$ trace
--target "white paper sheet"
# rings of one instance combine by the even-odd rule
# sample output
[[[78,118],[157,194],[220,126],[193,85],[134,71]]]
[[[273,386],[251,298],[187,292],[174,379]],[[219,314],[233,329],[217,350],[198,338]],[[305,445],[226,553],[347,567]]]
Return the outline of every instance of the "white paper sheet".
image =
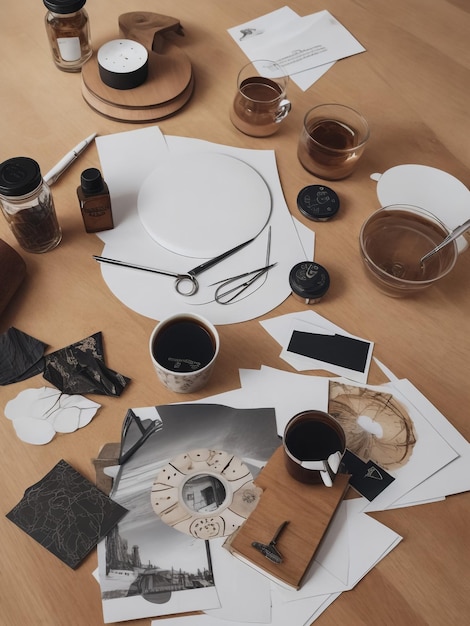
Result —
[[[198,402],[215,402],[238,408],[269,407],[275,409],[278,434],[281,438],[286,425],[290,418],[302,411],[314,408],[323,411],[327,411],[328,403],[328,388],[329,380],[325,377],[314,377],[292,373],[264,366],[259,370],[240,370],[239,372],[242,388],[209,397]]]
[[[374,357],[375,362],[391,382],[392,386],[396,385],[407,396],[413,398],[413,403],[420,408],[423,414],[459,454],[457,458],[428,479],[397,500],[395,504],[388,508],[398,508],[404,506],[414,506],[425,503],[444,500],[446,496],[470,490],[470,444],[426,398],[407,379],[400,379],[384,364]]]
[[[270,583],[267,578],[258,576],[259,574],[236,559],[223,546],[225,538],[210,540],[211,557],[218,594],[221,604],[220,608],[204,611],[210,616],[232,621],[247,622],[270,623],[271,619]]]
[[[298,312],[259,322],[283,348],[279,356],[298,371],[315,370],[325,370],[337,375],[345,377],[357,382],[366,383],[368,377],[374,344],[368,340],[353,336],[313,311]],[[294,330],[305,332],[332,334],[338,333],[350,337],[369,342],[370,347],[364,372],[355,371],[333,364],[327,364],[318,360],[289,352],[287,348]]]
[[[328,379],[320,377],[301,376],[296,374],[264,366],[259,370],[240,370],[240,376],[243,392],[252,398],[261,398],[275,408],[278,433],[281,437],[287,423],[293,416],[302,411],[314,408],[323,411],[327,411],[328,403]]]
[[[361,499],[347,500],[348,514],[348,527],[350,547],[349,589],[353,588],[372,568],[403,540],[400,535],[366,514],[361,513],[363,506]]]
[[[278,596],[285,602],[295,602],[299,599],[330,593],[338,593],[352,589],[373,567],[401,541],[402,537],[395,532],[363,512],[365,502],[363,498],[342,501],[338,512],[340,516],[335,516],[324,540],[328,540],[330,534],[334,534],[326,548],[317,554],[314,564],[303,586],[297,591],[291,591],[278,586]],[[339,550],[335,544],[335,540],[348,547],[346,552]],[[345,565],[347,570],[345,580],[340,579],[339,573],[345,571]]]
[[[414,505],[425,502],[436,501],[447,496],[470,490],[470,444],[445,417],[409,380],[404,379],[398,380],[395,376],[390,385],[391,390],[395,389],[406,397],[456,452],[458,456],[447,465],[408,492],[393,503],[393,508]]]
[[[292,75],[300,72],[345,58],[366,51],[363,46],[328,11],[324,10],[319,13],[303,17],[280,28],[269,44],[265,44],[257,50],[258,55],[263,53],[262,58],[266,58],[277,62]]]
[[[455,450],[428,421],[421,411],[417,409],[403,393],[396,387],[392,388],[388,385],[374,386],[364,385],[363,388],[370,389],[377,392],[392,393],[393,397],[405,407],[413,423],[416,434],[416,442],[413,448],[411,456],[404,466],[388,471],[395,479],[387,488],[372,501],[368,503],[364,510],[368,512],[384,510],[390,506],[395,505],[399,499],[457,458],[458,454]],[[357,386],[351,383],[344,381],[348,385]]]
[[[324,10],[302,18],[287,6],[277,10],[228,30],[229,34],[245,53],[252,62],[258,59],[269,59],[280,64],[302,90],[306,90],[334,65],[334,61],[365,51],[364,47],[328,11]]]
[[[264,179],[272,193],[271,238],[270,262],[278,263],[255,286],[257,290],[229,305],[222,305],[213,301],[215,287],[209,287],[212,283],[265,265],[267,252],[267,230],[263,231],[253,243],[199,276],[200,290],[195,296],[187,297],[177,294],[174,288],[174,279],[147,272],[110,265],[100,264],[103,278],[116,297],[133,310],[152,319],[160,319],[177,312],[193,311],[207,317],[215,324],[235,323],[263,315],[277,306],[290,295],[288,276],[293,265],[306,257],[293,220],[285,201],[277,170],[274,150],[248,150],[218,145],[200,140],[177,137],[164,137],[156,127],[97,137],[97,144],[104,176],[108,183],[116,219],[115,229],[98,234],[105,244],[102,256],[150,267],[184,273],[200,264],[201,260],[175,254],[158,245],[148,234],[140,222],[137,210],[137,196],[142,182],[155,167],[170,154],[217,152],[241,159],[257,171]],[[183,195],[187,193],[190,201],[190,190],[184,190],[184,181],[181,181]]]

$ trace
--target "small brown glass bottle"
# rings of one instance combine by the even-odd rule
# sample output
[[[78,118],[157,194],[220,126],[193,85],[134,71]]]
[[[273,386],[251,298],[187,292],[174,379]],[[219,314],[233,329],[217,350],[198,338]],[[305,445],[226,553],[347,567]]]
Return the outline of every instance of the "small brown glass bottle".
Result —
[[[92,55],[92,49],[88,14],[84,7],[86,0],[42,0],[48,11],[45,17],[46,30],[54,62],[58,68],[64,71],[75,72],[79,71],[83,65]]]
[[[113,229],[114,225],[109,191],[106,183],[103,179],[100,171],[95,168],[90,168],[83,171],[81,175],[81,185],[77,189],[77,194],[79,201],[85,228],[88,233],[93,233]]]

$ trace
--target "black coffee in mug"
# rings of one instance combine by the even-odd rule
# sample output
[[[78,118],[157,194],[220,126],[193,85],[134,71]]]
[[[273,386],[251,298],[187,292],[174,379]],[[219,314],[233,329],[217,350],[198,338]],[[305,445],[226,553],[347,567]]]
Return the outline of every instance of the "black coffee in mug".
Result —
[[[170,371],[181,372],[190,372],[202,369],[213,359],[215,352],[215,341],[209,330],[195,320],[182,318],[170,322],[160,330],[155,338],[152,348],[152,352],[155,359],[160,365]]]
[[[337,432],[332,429],[331,425],[318,421],[306,421],[295,424],[287,433],[285,437],[285,443],[291,454],[300,461],[317,460],[326,460],[329,455],[341,449],[343,444]]]
[[[285,465],[288,472],[293,478],[301,482],[314,484],[323,482],[327,486],[331,487],[337,473],[345,450],[346,442],[345,432],[337,420],[327,413],[317,410],[308,410],[295,415],[286,425],[283,440]]]

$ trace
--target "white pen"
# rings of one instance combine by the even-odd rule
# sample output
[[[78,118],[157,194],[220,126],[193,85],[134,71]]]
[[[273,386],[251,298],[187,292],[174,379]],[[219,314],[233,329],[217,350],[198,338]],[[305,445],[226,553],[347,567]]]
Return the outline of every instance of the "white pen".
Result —
[[[97,133],[93,133],[78,144],[61,159],[44,177],[44,181],[49,185],[54,184],[61,175],[78,157],[88,146],[94,139],[97,135]]]

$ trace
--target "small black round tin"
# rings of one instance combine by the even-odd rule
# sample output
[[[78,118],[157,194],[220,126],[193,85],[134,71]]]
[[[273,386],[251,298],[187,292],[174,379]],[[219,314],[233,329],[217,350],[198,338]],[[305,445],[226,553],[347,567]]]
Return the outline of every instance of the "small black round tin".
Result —
[[[340,203],[338,195],[330,188],[323,185],[309,185],[301,190],[297,197],[297,205],[300,212],[309,219],[316,221],[326,221],[332,218],[338,211],[340,207]]]
[[[327,269],[315,262],[305,261],[295,265],[291,270],[289,276],[289,281],[292,293],[296,298],[305,304],[313,304],[319,301],[325,295],[329,288],[330,284],[330,279]]]

